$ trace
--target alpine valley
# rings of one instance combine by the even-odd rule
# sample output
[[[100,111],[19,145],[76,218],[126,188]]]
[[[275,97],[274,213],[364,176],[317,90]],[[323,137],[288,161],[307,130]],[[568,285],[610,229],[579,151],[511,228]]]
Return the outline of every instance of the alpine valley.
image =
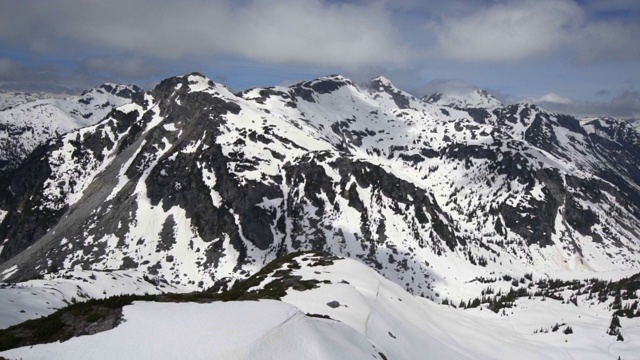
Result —
[[[197,73],[165,79],[149,92],[136,87],[106,84],[75,97],[8,102],[16,105],[0,111],[0,282],[0,357],[30,359],[175,359],[318,359],[635,359],[640,351],[640,127],[632,122],[613,118],[581,118],[548,112],[533,104],[504,105],[484,90],[472,88],[467,94],[434,93],[419,99],[399,89],[382,76],[361,85],[337,74],[285,87],[256,88],[235,93]]]

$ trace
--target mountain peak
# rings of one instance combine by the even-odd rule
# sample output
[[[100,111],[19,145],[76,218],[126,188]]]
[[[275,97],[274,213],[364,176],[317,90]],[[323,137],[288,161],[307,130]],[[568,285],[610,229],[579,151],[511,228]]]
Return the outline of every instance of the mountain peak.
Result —
[[[372,77],[371,82],[372,84],[376,83],[381,85],[384,86],[390,86],[395,87],[389,79],[383,76],[378,76],[373,78]]]
[[[464,109],[465,108],[484,108],[491,109],[503,107],[503,104],[496,98],[485,90],[471,84],[458,80],[447,80],[445,81],[433,81],[421,89],[421,92],[427,94],[421,98],[425,102],[441,106],[446,106]]]
[[[380,103],[381,99],[381,93],[388,94],[393,102],[390,104],[395,104],[396,107],[403,109],[410,108],[412,107],[411,102],[418,102],[415,97],[399,89],[387,78],[383,76],[377,76],[379,77],[372,78],[368,84],[369,90]]]
[[[226,96],[233,96],[230,90],[223,84],[216,83],[203,74],[197,72],[193,72],[185,75],[168,78],[162,81],[153,89],[152,93],[159,99],[168,97],[177,92],[185,92],[189,93],[198,92],[206,92],[218,94],[223,94]]]
[[[292,88],[303,88],[310,89],[314,91],[319,94],[324,94],[331,93],[335,91],[344,86],[355,86],[353,81],[341,75],[333,74],[331,75],[324,76],[316,79],[299,83],[292,86]]]

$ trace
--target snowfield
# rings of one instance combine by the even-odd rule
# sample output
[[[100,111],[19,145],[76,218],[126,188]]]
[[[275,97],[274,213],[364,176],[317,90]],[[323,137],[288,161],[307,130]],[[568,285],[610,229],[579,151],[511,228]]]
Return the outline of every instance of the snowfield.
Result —
[[[457,309],[412,295],[359,262],[348,259],[333,260],[332,264],[318,265],[318,257],[307,254],[295,258],[296,267],[286,263],[279,269],[292,269],[292,276],[321,281],[315,289],[300,291],[289,289],[281,300],[215,302],[206,304],[137,302],[124,308],[124,322],[114,329],[93,335],[74,338],[62,343],[43,344],[1,352],[0,356],[12,359],[271,359],[584,359],[634,359],[640,352],[640,319],[621,319],[625,339],[622,343],[606,333],[610,320],[609,313],[602,307],[565,304],[555,300],[521,300],[504,314],[497,314],[487,309]],[[278,275],[275,270],[260,286],[265,286]],[[569,325],[573,330],[572,334],[563,333]],[[558,332],[550,329],[556,324],[560,324]],[[545,327],[548,332],[538,332]]]
[[[5,352],[1,355],[9,358],[82,360],[91,359],[147,359],[151,360],[164,359],[361,359],[381,358],[366,338],[352,329],[338,322],[307,317],[291,304],[275,301],[264,300],[256,302],[238,302],[199,304],[191,303],[181,304],[140,302],[124,308],[125,322],[113,330],[90,336],[75,338],[63,343],[41,345]]]

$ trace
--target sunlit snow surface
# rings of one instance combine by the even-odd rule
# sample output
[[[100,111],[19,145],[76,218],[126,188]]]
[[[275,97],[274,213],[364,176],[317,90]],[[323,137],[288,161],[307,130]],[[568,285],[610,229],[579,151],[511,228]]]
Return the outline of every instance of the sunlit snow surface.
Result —
[[[371,343],[363,336],[347,326],[338,322],[309,318],[292,305],[276,301],[263,300],[258,302],[238,302],[201,304],[189,303],[181,304],[140,302],[124,308],[125,322],[113,330],[90,336],[79,337],[63,343],[42,345],[5,352],[2,356],[27,359],[150,359],[306,359],[363,359],[380,358]]]
[[[359,262],[347,259],[337,260],[331,265],[317,265],[312,255],[304,255],[296,259],[301,268],[291,274],[327,282],[317,288],[304,291],[289,290],[281,302],[269,300],[202,304],[188,303],[154,303],[138,302],[124,308],[125,322],[112,330],[94,335],[74,338],[65,342],[24,347],[0,353],[3,357],[29,359],[364,359],[382,358],[381,352],[388,359],[618,359],[634,359],[640,351],[640,319],[621,319],[626,341],[620,343],[605,333],[610,321],[610,313],[597,306],[576,306],[552,300],[521,300],[505,315],[496,314],[485,308],[465,310],[444,306],[412,295]],[[542,327],[550,328],[557,323],[566,323],[575,332],[566,336],[563,332],[534,333]],[[325,315],[332,319],[309,317],[304,314]]]

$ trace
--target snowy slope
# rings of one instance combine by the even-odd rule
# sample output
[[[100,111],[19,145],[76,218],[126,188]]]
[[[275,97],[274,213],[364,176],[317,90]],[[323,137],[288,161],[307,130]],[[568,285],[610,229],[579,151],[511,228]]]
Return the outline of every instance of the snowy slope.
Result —
[[[615,338],[605,334],[611,319],[610,310],[605,306],[591,306],[586,302],[576,306],[551,299],[544,300],[540,298],[518,300],[517,305],[509,311],[508,315],[497,314],[485,308],[461,309],[439,305],[429,300],[410,295],[399,286],[381,277],[374,271],[352,260],[338,260],[329,265],[314,265],[318,259],[308,255],[296,259],[301,269],[291,271],[291,276],[301,276],[302,280],[309,279],[320,281],[319,288],[303,291],[289,290],[282,301],[293,304],[305,312],[328,316],[350,326],[366,336],[390,359],[415,359],[419,358],[450,359],[574,359],[633,358],[640,348],[640,318],[625,319],[623,326],[628,334],[626,343],[617,342]],[[542,328],[550,328],[557,323],[565,323],[564,327],[558,332],[539,333],[535,330]],[[570,325],[575,332],[569,336],[561,331]]]
[[[125,322],[114,329],[98,334],[73,338],[65,342],[24,347],[0,353],[3,357],[30,359],[167,359],[188,357],[195,359],[433,359],[601,359],[633,359],[640,350],[640,318],[621,319],[625,342],[606,334],[612,311],[605,305],[591,305],[584,294],[576,304],[538,297],[520,299],[504,314],[493,312],[486,307],[463,309],[443,305],[412,295],[366,266],[354,260],[308,254],[301,254],[263,274],[263,280],[249,291],[257,291],[293,280],[281,302],[269,300],[200,304],[192,303],[154,303],[138,302],[124,308]],[[558,330],[551,330],[558,323]]]
[[[0,354],[8,358],[39,359],[174,359],[184,358],[199,359],[382,359],[373,346],[361,334],[338,322],[308,318],[296,308],[286,303],[266,300],[257,302],[240,302],[201,304],[190,303],[182,304],[137,303],[124,309],[125,322],[113,330],[94,335],[75,338],[63,343],[47,344],[7,351]]]
[[[7,106],[0,105],[0,147],[0,170],[15,168],[35,147],[56,136],[98,122],[103,118],[115,107],[130,103],[143,91],[137,87],[108,84],[104,84],[99,87],[85,91],[82,95],[62,98],[52,96],[45,99],[46,95],[14,94],[2,97]]]

